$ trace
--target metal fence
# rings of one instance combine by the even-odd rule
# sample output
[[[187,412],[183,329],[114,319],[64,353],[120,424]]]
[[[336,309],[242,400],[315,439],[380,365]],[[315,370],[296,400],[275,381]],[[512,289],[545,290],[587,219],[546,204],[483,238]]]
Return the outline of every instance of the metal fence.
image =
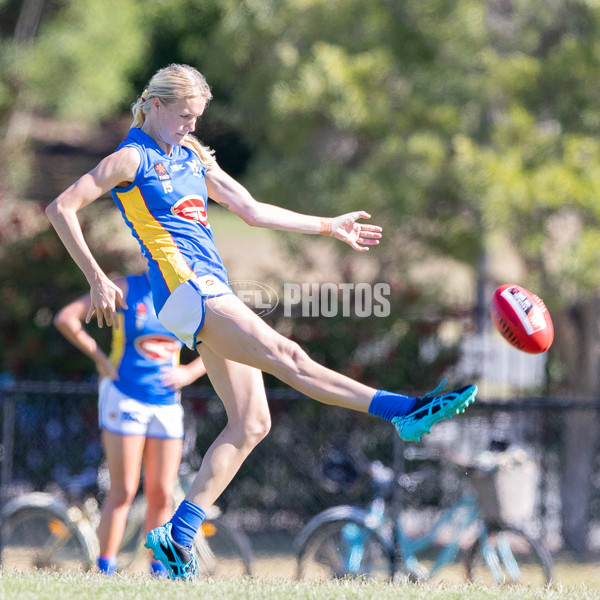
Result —
[[[316,403],[289,389],[269,389],[268,393],[273,423],[271,433],[252,453],[220,500],[220,505],[246,529],[258,531],[279,530],[296,531],[312,516],[324,508],[338,503],[365,502],[369,497],[368,479],[361,471],[361,461],[379,460],[401,472],[409,473],[426,467],[431,474],[401,499],[410,512],[439,508],[465,487],[460,472],[451,474],[445,464],[409,450],[413,448],[437,448],[470,460],[493,446],[521,446],[535,462],[542,475],[538,480],[535,507],[529,526],[533,528],[555,547],[560,545],[560,470],[562,449],[561,434],[565,415],[575,407],[598,411],[598,403],[564,402],[549,398],[531,398],[505,402],[479,399],[464,415],[438,425],[424,443],[406,446],[400,442],[389,424],[369,416]],[[75,482],[97,481],[96,474],[101,471],[102,451],[97,422],[96,385],[92,383],[36,382],[13,382],[0,386],[1,450],[1,495],[3,501],[27,491],[46,490],[61,493]],[[193,472],[199,467],[203,454],[225,424],[225,412],[211,387],[192,387],[185,390],[183,397],[186,419],[185,455],[182,472]],[[332,457],[336,457],[340,477],[324,476],[323,463],[331,464]],[[600,516],[600,504],[594,500],[589,526],[594,532]],[[600,474],[597,467],[593,484],[596,492]],[[597,543],[591,534],[590,545]]]

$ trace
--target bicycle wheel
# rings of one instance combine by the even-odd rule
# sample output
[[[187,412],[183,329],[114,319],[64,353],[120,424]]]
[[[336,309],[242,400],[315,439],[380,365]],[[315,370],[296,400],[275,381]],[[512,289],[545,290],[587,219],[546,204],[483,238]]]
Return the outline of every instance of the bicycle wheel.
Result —
[[[382,580],[390,580],[393,575],[393,554],[388,543],[378,531],[366,527],[363,521],[350,518],[339,518],[322,523],[310,533],[298,550],[297,557],[297,576],[301,579],[325,579],[352,576],[367,576]]]
[[[499,583],[520,584],[528,586],[542,586],[550,582],[552,575],[552,559],[544,545],[519,529],[511,526],[489,528],[488,534],[484,541],[478,540],[467,552],[465,556],[465,563],[468,579],[478,583],[488,584]]]
[[[207,520],[201,525],[201,530],[194,540],[193,546],[198,561],[201,574],[216,577],[233,577],[245,575],[251,575],[253,556],[249,540],[245,534],[234,526],[223,517],[219,516],[214,519]]]
[[[25,570],[33,568],[55,570],[73,570],[82,571],[91,569],[94,565],[95,557],[87,539],[88,533],[84,533],[78,524],[70,519],[67,515],[40,506],[24,506],[5,519],[3,533],[2,566],[18,570]]]

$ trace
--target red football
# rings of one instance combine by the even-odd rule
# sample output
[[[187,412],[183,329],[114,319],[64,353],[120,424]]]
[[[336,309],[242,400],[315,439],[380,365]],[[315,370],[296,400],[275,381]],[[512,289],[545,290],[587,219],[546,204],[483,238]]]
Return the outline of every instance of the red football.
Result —
[[[519,285],[513,284],[506,284],[499,287],[494,293],[491,303],[491,319],[498,330],[507,341],[519,350],[532,354],[543,353],[549,349],[554,339],[554,328],[549,312],[541,298]]]

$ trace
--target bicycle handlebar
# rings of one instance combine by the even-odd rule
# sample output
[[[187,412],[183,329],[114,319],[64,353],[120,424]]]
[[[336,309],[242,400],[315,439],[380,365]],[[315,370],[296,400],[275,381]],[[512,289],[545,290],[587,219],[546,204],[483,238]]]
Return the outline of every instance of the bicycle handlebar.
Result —
[[[473,463],[466,461],[456,453],[449,452],[448,450],[434,447],[418,447],[410,446],[405,449],[403,455],[406,460],[435,460],[448,462],[457,467],[462,468],[470,468],[474,467]]]

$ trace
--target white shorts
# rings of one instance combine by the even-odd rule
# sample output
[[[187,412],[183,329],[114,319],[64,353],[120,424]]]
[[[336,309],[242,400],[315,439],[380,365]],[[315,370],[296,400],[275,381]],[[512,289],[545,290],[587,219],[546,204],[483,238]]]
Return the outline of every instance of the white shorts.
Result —
[[[205,315],[205,298],[218,296],[235,293],[228,284],[215,277],[209,275],[195,278],[182,283],[170,294],[158,315],[159,319],[163,326],[176,336],[188,347],[195,351],[197,345],[196,337],[203,324]]]
[[[183,409],[180,403],[165,405],[156,405],[144,403],[129,397],[118,390],[109,378],[103,378],[99,384],[99,426],[109,432],[125,436],[134,435],[165,439],[180,439],[184,438],[183,417]]]

